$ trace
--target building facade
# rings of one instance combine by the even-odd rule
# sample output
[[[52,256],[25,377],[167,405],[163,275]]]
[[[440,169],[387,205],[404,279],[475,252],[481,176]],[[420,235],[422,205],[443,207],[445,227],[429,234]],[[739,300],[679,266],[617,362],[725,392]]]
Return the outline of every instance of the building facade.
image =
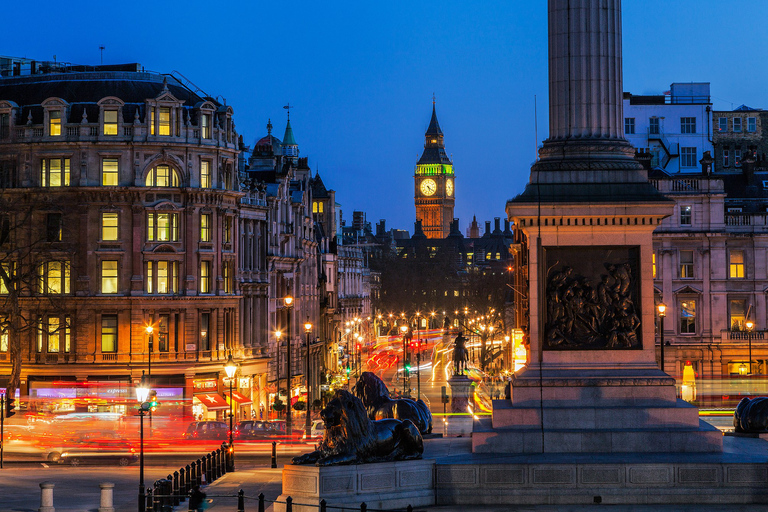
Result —
[[[212,418],[228,407],[224,394],[223,365],[229,355],[239,358],[251,356],[241,343],[239,317],[240,290],[237,280],[239,186],[237,176],[237,141],[232,108],[194,92],[174,77],[142,72],[136,65],[95,72],[78,72],[64,68],[0,79],[0,173],[3,177],[3,215],[10,230],[1,251],[6,271],[1,306],[5,329],[0,354],[0,371],[9,386],[29,398],[29,407],[58,412],[74,409],[76,400],[91,395],[133,398],[133,387],[146,371],[154,384],[161,387],[167,413]],[[96,399],[84,402],[90,412],[125,407]]]
[[[652,156],[651,168],[659,168],[668,173],[688,172],[696,174],[699,170],[698,162],[706,151],[712,153],[713,147],[712,106],[709,83],[673,83],[668,92],[658,95],[636,95],[624,93],[623,107],[624,115],[624,130],[626,138],[635,148],[648,149]]]

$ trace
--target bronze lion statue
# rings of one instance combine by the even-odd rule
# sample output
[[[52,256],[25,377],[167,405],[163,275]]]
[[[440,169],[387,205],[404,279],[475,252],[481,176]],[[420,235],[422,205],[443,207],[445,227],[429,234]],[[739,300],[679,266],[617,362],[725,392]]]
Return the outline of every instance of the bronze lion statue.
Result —
[[[740,401],[735,410],[734,415],[734,426],[736,432],[746,433],[763,432],[768,431],[768,398],[764,397],[759,397],[751,399],[746,397]]]
[[[383,462],[417,459],[421,458],[423,451],[423,440],[418,430],[410,420],[387,419],[376,421],[370,420],[360,399],[345,390],[338,390],[331,401],[321,412],[326,428],[323,438],[315,451],[293,458],[292,463],[297,465],[310,464],[321,466]]]
[[[354,390],[355,395],[361,399],[371,420],[379,420],[389,418],[404,420],[408,419],[417,427],[422,435],[432,433],[432,415],[428,407],[421,399],[415,400],[408,398],[392,399],[386,386],[382,380],[372,372],[364,372],[355,385]]]

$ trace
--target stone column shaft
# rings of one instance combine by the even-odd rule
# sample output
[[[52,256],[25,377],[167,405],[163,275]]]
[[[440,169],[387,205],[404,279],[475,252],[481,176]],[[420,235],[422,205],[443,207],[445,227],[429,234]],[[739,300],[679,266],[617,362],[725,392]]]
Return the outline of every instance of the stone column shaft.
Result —
[[[622,108],[622,65],[621,10],[620,0],[549,0],[549,40],[550,132],[550,140],[585,139],[623,139]]]

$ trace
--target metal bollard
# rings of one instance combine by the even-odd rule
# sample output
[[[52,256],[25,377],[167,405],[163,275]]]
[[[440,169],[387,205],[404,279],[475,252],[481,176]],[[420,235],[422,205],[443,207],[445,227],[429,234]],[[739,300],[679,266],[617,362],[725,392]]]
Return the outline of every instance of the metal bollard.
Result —
[[[154,498],[153,497],[153,488],[149,487],[151,488],[146,488],[145,497],[146,495],[146,501],[147,499],[145,510],[148,511],[152,511],[153,509]]]
[[[407,512],[413,512],[413,507],[410,505],[408,505],[406,509]]]
[[[320,502],[320,512],[326,512],[326,507],[327,505],[325,500],[323,498]]]
[[[202,485],[201,461],[199,458],[196,462],[195,473],[195,485],[199,485],[198,486]]]
[[[53,505],[53,489],[55,484],[51,482],[43,482],[39,484],[41,491],[41,504],[37,512],[55,512],[55,509]]]
[[[263,493],[258,494],[258,512],[265,512],[265,497]]]
[[[228,472],[229,462],[229,445],[225,442],[221,445],[222,457],[220,462],[221,466],[221,470],[222,476]]]
[[[365,502],[363,502],[362,504],[361,502],[360,511],[363,512],[367,512],[367,506]]]
[[[214,451],[214,456],[215,478],[217,479],[222,476],[221,467],[222,451],[220,448]]]
[[[272,453],[271,464],[271,468],[277,468],[276,449],[276,443],[274,440],[272,443]]]
[[[178,493],[179,501],[181,502],[185,501],[187,492],[186,487],[186,483],[187,471],[183,466],[179,471],[179,486]]]
[[[212,456],[210,453],[205,457],[204,461],[206,476],[206,481],[208,484],[212,483],[215,479],[212,466]]]
[[[290,496],[286,498],[286,507],[285,512],[292,512],[292,499]]]
[[[166,479],[165,488],[164,494],[167,495],[163,501],[163,510],[165,511],[166,509],[170,510],[174,504],[174,492],[173,475],[169,474]]]
[[[174,470],[173,475],[173,506],[178,505],[181,500],[181,489],[179,486],[179,472]],[[182,474],[181,481],[184,482],[184,478],[183,474],[184,472],[184,468],[181,468]]]
[[[244,499],[244,492],[241,488],[238,492],[238,507],[237,512],[245,512]]]
[[[107,482],[99,484],[100,490],[100,505],[97,512],[114,512],[115,510],[113,503],[113,490],[116,484],[112,483]]]
[[[183,494],[182,495],[182,501],[185,500],[187,495],[188,495],[191,490],[191,474],[190,476],[191,466],[189,465],[186,466],[186,471],[185,475],[186,475]]]

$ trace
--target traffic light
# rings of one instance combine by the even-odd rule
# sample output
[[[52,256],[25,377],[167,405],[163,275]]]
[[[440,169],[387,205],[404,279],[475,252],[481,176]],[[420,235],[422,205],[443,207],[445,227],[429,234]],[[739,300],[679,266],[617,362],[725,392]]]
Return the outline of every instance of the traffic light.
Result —
[[[151,390],[146,401],[141,404],[140,409],[143,411],[149,411],[154,412],[157,408],[159,404],[157,398],[157,394],[155,390]]]
[[[351,369],[348,365],[346,368],[346,374],[349,375],[350,373]]]
[[[406,360],[405,365],[405,370],[409,372],[411,369],[411,364],[410,360]]]
[[[6,412],[5,417],[8,418],[16,414],[15,407],[16,409],[15,399],[13,398],[6,397]]]

